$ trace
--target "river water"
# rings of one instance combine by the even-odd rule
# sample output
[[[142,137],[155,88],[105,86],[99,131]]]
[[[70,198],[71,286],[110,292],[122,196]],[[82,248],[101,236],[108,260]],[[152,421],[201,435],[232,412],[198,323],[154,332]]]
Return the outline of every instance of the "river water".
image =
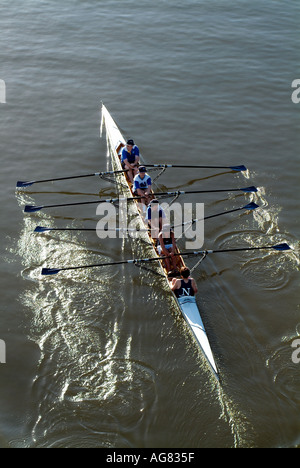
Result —
[[[0,3],[0,79],[6,83],[6,103],[0,103],[1,195],[1,285],[0,338],[6,344],[6,364],[0,364],[0,447],[158,447],[177,448],[230,447],[300,447],[300,364],[292,361],[293,344],[300,334],[299,303],[299,104],[292,103],[292,81],[299,78],[299,4],[292,0],[241,1],[163,0],[159,2],[127,0],[48,1],[29,0]],[[32,233],[38,223],[61,227],[93,227],[97,219],[94,207],[58,208],[25,216],[23,204],[53,204],[92,200],[99,194],[116,194],[114,187],[96,178],[37,185],[15,193],[16,180],[40,179],[100,171],[109,167],[105,138],[99,139],[100,103],[104,101],[126,137],[135,139],[148,163],[223,165],[245,164],[249,170],[245,174],[221,170],[168,170],[158,181],[159,187],[198,190],[258,186],[258,195],[226,194],[195,195],[182,201],[204,202],[206,215],[236,208],[254,200],[261,208],[252,214],[242,212],[207,221],[205,228],[205,248],[234,248],[288,242],[295,250],[289,253],[263,252],[227,253],[209,256],[193,273],[200,289],[197,300],[221,375],[221,385],[217,384],[181,317],[176,313],[164,284],[156,277],[129,266],[84,271],[49,278],[40,276],[41,267],[72,265],[132,258],[131,241],[99,240],[94,233],[60,232],[37,235]]]

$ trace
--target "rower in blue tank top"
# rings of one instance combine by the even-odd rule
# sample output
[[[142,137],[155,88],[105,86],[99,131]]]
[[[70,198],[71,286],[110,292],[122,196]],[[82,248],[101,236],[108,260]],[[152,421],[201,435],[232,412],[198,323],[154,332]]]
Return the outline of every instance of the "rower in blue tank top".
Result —
[[[160,205],[158,200],[157,199],[153,199],[148,206],[145,218],[145,221],[148,221],[148,225],[151,230],[152,230],[151,234],[154,239],[158,238],[159,231],[160,232],[161,232],[163,225],[164,220],[166,219],[166,215],[163,209]]]
[[[196,283],[194,279],[190,277],[190,271],[187,267],[183,267],[180,271],[181,277],[183,279],[179,279],[173,278],[171,286],[172,291],[174,292],[177,298],[190,297],[194,297],[196,293],[197,295],[198,289]]]

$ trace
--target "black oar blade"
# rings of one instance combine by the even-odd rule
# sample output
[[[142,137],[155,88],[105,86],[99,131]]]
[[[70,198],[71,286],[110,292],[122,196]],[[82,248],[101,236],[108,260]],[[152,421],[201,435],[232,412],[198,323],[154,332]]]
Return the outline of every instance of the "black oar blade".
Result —
[[[31,186],[35,183],[34,182],[24,181],[18,181],[16,187],[18,188],[22,188],[26,187]]]
[[[248,210],[254,210],[260,207],[258,206],[260,205],[255,204],[257,203],[252,202],[248,204],[243,207],[243,209]]]
[[[39,211],[43,209],[43,206],[36,206],[30,205],[26,205],[24,209],[24,212],[27,213],[31,213]]]
[[[42,233],[53,230],[50,228],[43,227],[39,226],[37,226],[34,231],[34,232],[38,233]]]
[[[239,165],[241,166],[231,166],[230,169],[234,170],[232,171],[240,172],[247,171],[247,168],[243,165]]]
[[[285,251],[292,250],[290,246],[286,243],[284,243],[274,246],[273,247],[274,250],[279,251]]]
[[[240,190],[246,193],[254,193],[258,192],[258,189],[254,186],[250,186],[252,187],[241,188]]]
[[[57,274],[62,270],[58,269],[44,268],[42,270],[42,275],[44,276],[51,275],[55,275]]]

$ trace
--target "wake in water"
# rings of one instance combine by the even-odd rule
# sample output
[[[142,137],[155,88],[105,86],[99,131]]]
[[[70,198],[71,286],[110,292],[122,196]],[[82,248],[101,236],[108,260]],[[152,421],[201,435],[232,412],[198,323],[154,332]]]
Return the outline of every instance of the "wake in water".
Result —
[[[120,280],[115,271],[107,269],[104,274],[92,271],[65,273],[60,280],[54,279],[40,280],[41,266],[87,264],[99,261],[99,255],[105,257],[105,252],[92,252],[80,236],[68,234],[35,236],[32,232],[41,219],[39,214],[36,218],[26,217],[20,239],[15,250],[21,256],[24,266],[23,277],[32,283],[21,298],[32,314],[30,338],[38,344],[40,351],[40,359],[36,377],[32,386],[32,400],[38,403],[32,409],[33,417],[29,423],[32,446],[73,446],[74,433],[80,436],[83,446],[134,446],[134,433],[147,434],[150,409],[154,412],[157,405],[156,375],[152,367],[136,359],[132,350],[132,332],[126,332],[127,317],[125,321],[127,308],[122,293],[122,288],[118,291],[110,291],[107,285]],[[291,243],[291,236],[281,234],[278,223],[280,208],[270,209],[263,188],[251,199],[261,206],[252,219],[246,218],[239,230],[222,233],[215,237],[218,247],[270,245],[285,241]],[[284,290],[289,284],[289,272],[299,266],[299,254],[295,251],[287,256],[262,251],[256,256],[245,256],[240,266],[244,279],[265,289]],[[243,411],[227,384],[226,372],[223,372],[224,379],[220,387],[215,387],[221,408],[220,417],[229,426],[235,447],[255,446],[255,428],[247,411]],[[245,328],[244,336],[249,339],[249,350],[257,345],[250,329]],[[51,228],[54,224],[54,218],[43,215],[42,224]],[[232,302],[232,310],[241,322],[243,312]],[[95,420],[90,414],[98,414],[99,423],[95,424]],[[20,194],[20,204],[25,201]],[[265,270],[273,272],[266,276]]]
[[[265,400],[265,411],[275,415],[273,426],[269,431],[269,440],[276,439],[276,431],[281,432],[280,426],[288,428],[293,415],[284,413],[276,398],[266,400],[264,387],[273,387],[273,391],[278,393],[279,398],[289,399],[289,406],[293,405],[296,416],[299,405],[299,368],[293,364],[291,359],[293,342],[299,335],[299,328],[289,336],[281,336],[275,342],[273,334],[263,325],[270,308],[272,310],[274,327],[273,333],[281,326],[280,317],[283,311],[280,310],[280,302],[284,302],[284,296],[295,292],[299,286],[297,279],[299,267],[299,241],[280,226],[280,215],[282,208],[278,206],[270,206],[264,187],[259,187],[258,193],[252,194],[250,199],[261,207],[254,211],[252,218],[241,215],[242,225],[236,229],[217,234],[216,241],[217,248],[252,247],[270,246],[286,242],[294,249],[286,254],[277,254],[271,251],[257,251],[236,255],[230,267],[240,272],[241,276],[232,291],[226,291],[227,286],[222,280],[222,275],[225,271],[220,272],[219,280],[226,302],[227,315],[232,314],[238,319],[238,323],[244,324],[240,338],[234,346],[240,345],[242,360],[249,372],[248,390],[240,381],[239,386],[233,387],[234,375],[228,375],[229,368],[225,372],[219,388],[218,397],[222,409],[220,418],[227,422],[234,438],[234,447],[252,447],[259,446],[261,442],[257,438],[257,416],[253,418],[257,399]],[[252,312],[238,297],[239,291],[243,290],[247,299],[246,288],[256,299],[257,304]],[[269,293],[277,294],[276,304],[280,315],[276,317],[276,308],[262,302],[260,298]],[[243,404],[239,405],[238,400],[244,393],[251,411]],[[265,310],[259,321],[255,313],[261,310]],[[274,350],[269,353],[265,343]],[[230,293],[236,297],[229,301]],[[250,178],[249,171],[244,177]],[[259,365],[258,355],[262,359]],[[265,335],[263,342],[261,336]],[[255,304],[255,300],[249,303]]]
[[[91,252],[87,244],[76,234],[62,233],[58,236],[33,234],[35,226],[41,222],[49,227],[53,226],[53,217],[40,215],[24,218],[24,225],[19,239],[13,250],[16,254],[21,256],[24,267],[22,275],[27,281],[26,290],[20,298],[27,309],[31,324],[29,338],[39,346],[40,359],[31,391],[32,406],[30,410],[31,418],[27,425],[31,435],[30,447],[56,447],[77,446],[80,439],[82,446],[130,447],[133,441],[127,440],[129,433],[136,429],[141,435],[146,429],[146,409],[155,404],[155,376],[152,369],[132,355],[132,334],[126,325],[125,315],[129,313],[120,288],[108,288],[109,284],[122,284],[123,276],[119,271],[108,269],[104,271],[79,271],[65,274],[59,279],[43,279],[40,274],[42,266],[84,264],[99,261],[99,256],[104,258],[104,254]],[[19,202],[23,205],[24,197],[20,194]]]

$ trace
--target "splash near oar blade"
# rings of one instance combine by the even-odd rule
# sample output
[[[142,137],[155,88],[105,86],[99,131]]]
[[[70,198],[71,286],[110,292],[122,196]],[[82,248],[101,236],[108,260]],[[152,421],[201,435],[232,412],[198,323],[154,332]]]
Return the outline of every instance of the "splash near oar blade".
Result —
[[[258,189],[254,186],[250,186],[252,187],[243,188],[239,189],[243,192],[248,193],[257,193],[258,191]]]
[[[31,186],[36,182],[22,181],[18,181],[16,187],[19,188],[23,188]]]
[[[292,250],[290,246],[286,243],[284,243],[274,246],[273,247],[274,250],[281,251],[285,251]]]
[[[43,233],[49,231],[53,230],[51,229],[53,228],[49,228],[38,226],[37,226],[34,231],[34,232],[39,233]]]
[[[62,270],[58,269],[44,268],[43,267],[41,275],[42,274],[44,276],[51,275],[55,275],[57,274]]]
[[[26,207],[25,205],[24,212],[26,213],[30,213],[37,212],[43,209],[44,208],[43,206],[39,206],[27,205]]]
[[[258,206],[260,205],[255,204],[257,203],[252,202],[250,203],[249,204],[244,206],[243,209],[248,210],[254,210],[260,207]]]
[[[242,172],[247,171],[247,170],[246,166],[242,165],[238,166],[232,166],[229,168],[236,172]]]

